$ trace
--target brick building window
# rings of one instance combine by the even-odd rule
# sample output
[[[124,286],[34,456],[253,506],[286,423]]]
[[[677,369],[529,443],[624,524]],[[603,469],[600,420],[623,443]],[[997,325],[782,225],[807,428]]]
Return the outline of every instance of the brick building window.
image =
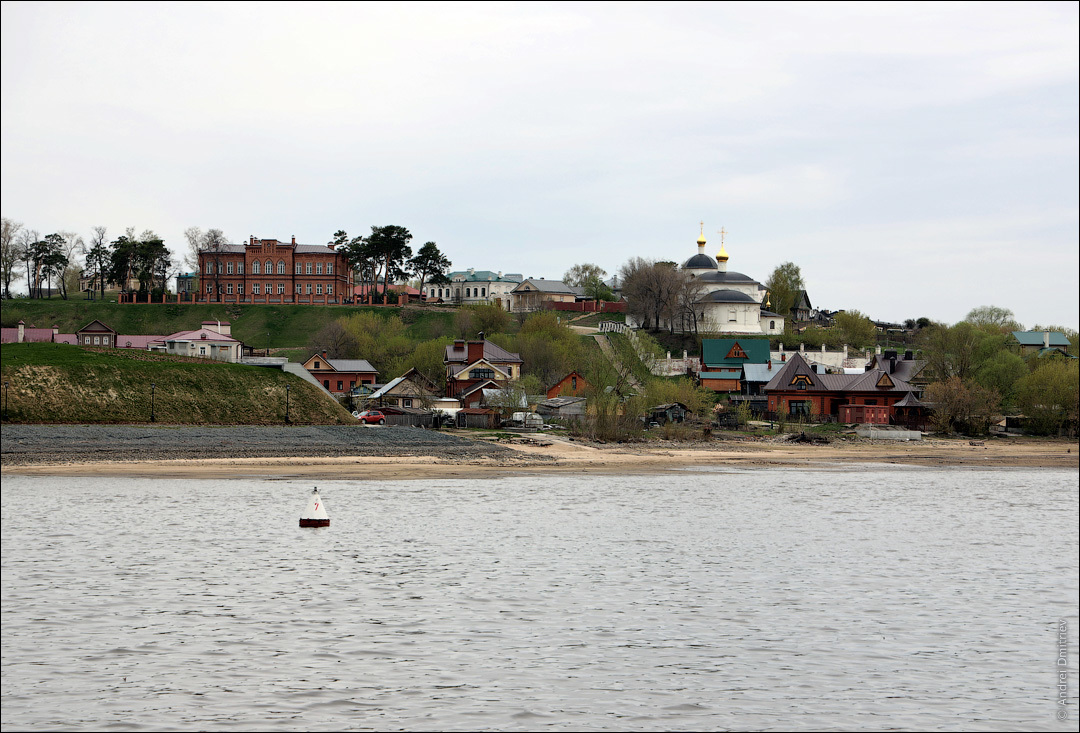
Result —
[[[277,285],[277,292],[280,296],[280,294],[284,294],[285,290],[285,284],[279,282]]]
[[[295,288],[296,295],[297,294],[301,294],[302,292],[302,286],[300,283],[296,283]]]
[[[252,274],[260,274],[260,262],[256,260],[252,264]]]
[[[323,289],[323,288],[322,284],[316,284],[316,294],[318,295],[322,295]]]
[[[273,274],[273,263],[268,259],[265,263],[265,274]]]
[[[277,272],[280,276],[286,274],[286,265],[283,260],[279,260],[277,267]]]
[[[237,287],[237,294],[242,295],[244,292],[244,285],[242,284],[238,284]]]
[[[306,274],[311,275],[312,273],[312,263],[307,261],[306,266],[306,271],[305,269]]]
[[[326,268],[326,274],[331,275],[333,274],[333,264],[331,263],[327,263]]]
[[[228,282],[227,287],[227,294],[232,295],[233,293],[233,284]]]
[[[212,293],[213,291],[213,289],[212,284],[207,284],[206,289],[207,287],[206,292],[208,293]]]
[[[237,264],[237,273],[241,275],[245,274],[244,273],[244,262],[243,264],[242,262]]]
[[[332,295],[333,293],[333,286],[329,284],[326,287],[326,294],[328,295]]]
[[[229,261],[226,268],[227,274],[232,275],[234,272],[234,263],[230,262]]]
[[[323,265],[321,262],[316,264],[316,274],[321,275],[323,274]]]
[[[309,296],[312,292],[312,287],[310,283],[305,284],[305,293]]]
[[[252,285],[252,295],[256,295],[260,294],[260,286],[257,282]]]
[[[298,275],[302,274],[302,266],[300,263],[296,263],[295,266],[295,274]]]

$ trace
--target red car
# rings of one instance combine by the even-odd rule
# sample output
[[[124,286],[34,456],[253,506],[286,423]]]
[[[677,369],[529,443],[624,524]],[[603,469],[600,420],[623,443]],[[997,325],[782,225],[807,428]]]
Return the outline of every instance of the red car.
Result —
[[[374,410],[370,410],[359,413],[357,417],[358,420],[366,424],[375,424],[384,425],[386,422],[385,415],[380,411]]]

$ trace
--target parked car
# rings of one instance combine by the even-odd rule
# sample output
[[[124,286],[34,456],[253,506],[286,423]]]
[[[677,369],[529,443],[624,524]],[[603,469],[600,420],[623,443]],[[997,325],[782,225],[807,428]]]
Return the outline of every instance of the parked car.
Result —
[[[384,425],[386,422],[385,414],[380,411],[376,410],[370,410],[359,413],[357,417],[358,420],[366,424],[375,424]]]

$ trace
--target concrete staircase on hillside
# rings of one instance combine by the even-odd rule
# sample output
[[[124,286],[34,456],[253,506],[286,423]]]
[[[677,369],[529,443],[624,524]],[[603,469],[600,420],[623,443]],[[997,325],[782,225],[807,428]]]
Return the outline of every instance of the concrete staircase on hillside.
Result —
[[[337,403],[337,398],[331,393],[300,364],[291,362],[285,357],[250,357],[241,360],[241,364],[271,368],[276,368],[295,375],[314,385],[328,397],[332,399]]]

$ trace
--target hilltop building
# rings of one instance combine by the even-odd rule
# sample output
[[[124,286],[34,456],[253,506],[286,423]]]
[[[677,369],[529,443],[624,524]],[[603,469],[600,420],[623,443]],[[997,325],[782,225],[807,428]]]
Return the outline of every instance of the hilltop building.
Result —
[[[497,272],[469,268],[468,270],[451,272],[448,276],[450,283],[445,285],[425,285],[428,301],[445,301],[464,304],[478,304],[489,303],[498,305],[505,310],[510,310],[510,293],[523,279],[522,274]]]
[[[350,283],[348,263],[343,253],[336,251],[335,245],[318,245],[298,244],[294,236],[290,242],[282,242],[275,239],[256,239],[253,235],[246,244],[228,244],[199,253],[199,302],[252,303],[340,304],[350,297]]]
[[[693,295],[690,311],[660,324],[680,332],[695,332],[701,334],[761,334],[765,335],[780,334],[784,332],[784,317],[769,310],[771,306],[765,286],[745,274],[728,269],[729,255],[723,241],[715,259],[705,252],[706,240],[702,232],[697,241],[698,252],[682,264],[681,270],[689,276]],[[628,324],[635,325],[629,317]]]

